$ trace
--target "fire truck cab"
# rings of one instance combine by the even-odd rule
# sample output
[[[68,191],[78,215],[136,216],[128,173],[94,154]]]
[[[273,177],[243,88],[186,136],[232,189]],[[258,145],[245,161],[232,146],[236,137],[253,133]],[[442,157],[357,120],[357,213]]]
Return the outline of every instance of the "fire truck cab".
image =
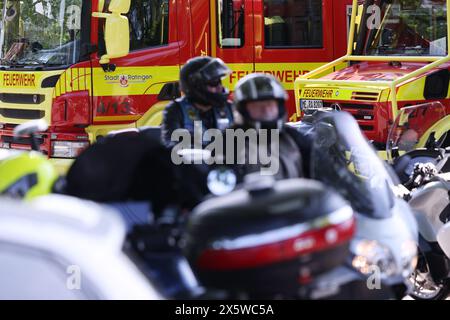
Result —
[[[270,73],[278,77],[293,98],[293,85],[296,78],[344,54],[346,48],[348,20],[346,13],[351,0],[91,0],[0,0],[2,15],[0,38],[0,148],[29,149],[28,141],[13,138],[12,131],[15,126],[31,119],[46,119],[50,129],[38,135],[41,150],[51,158],[74,158],[92,142],[113,130],[160,124],[163,110],[169,101],[179,96],[178,81],[179,69],[189,58],[200,55],[220,56],[234,71],[224,82],[231,90],[237,81],[248,73],[257,71]],[[292,98],[288,109],[295,120],[295,104]]]
[[[324,107],[347,111],[353,115],[366,135],[380,151],[385,148],[389,129],[401,109],[408,106],[423,104],[434,105],[438,103],[442,104],[444,111],[439,118],[434,117],[432,121],[424,121],[419,135],[423,137],[420,147],[424,146],[430,137],[446,146],[450,146],[450,69],[449,40],[450,29],[448,10],[449,0],[353,0],[351,24],[347,51],[346,55],[305,75],[298,78],[295,83],[297,114],[300,118],[305,113]],[[334,66],[344,63],[348,66],[338,71],[333,71]]]

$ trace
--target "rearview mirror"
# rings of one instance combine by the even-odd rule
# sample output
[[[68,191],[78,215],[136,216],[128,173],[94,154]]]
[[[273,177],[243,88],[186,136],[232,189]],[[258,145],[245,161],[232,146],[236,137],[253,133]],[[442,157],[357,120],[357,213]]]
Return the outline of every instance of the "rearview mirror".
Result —
[[[127,17],[122,15],[125,14],[129,11],[131,0],[111,0],[108,10],[112,13],[95,12],[91,13],[93,17],[102,18],[106,19],[105,23],[104,38],[106,50],[106,54],[100,58],[100,64],[104,65],[109,63],[110,59],[122,57],[128,55],[129,51],[129,23]]]
[[[13,132],[14,136],[14,139],[18,139],[21,136],[29,136],[30,140],[31,149],[39,152],[39,145],[38,140],[35,133],[46,131],[48,129],[48,125],[46,121],[42,119],[37,120],[32,120],[22,124],[16,127]]]
[[[39,132],[45,131],[48,129],[48,125],[45,120],[41,119],[37,120],[35,120],[29,121],[15,127],[13,133],[15,137],[19,136],[30,135]]]

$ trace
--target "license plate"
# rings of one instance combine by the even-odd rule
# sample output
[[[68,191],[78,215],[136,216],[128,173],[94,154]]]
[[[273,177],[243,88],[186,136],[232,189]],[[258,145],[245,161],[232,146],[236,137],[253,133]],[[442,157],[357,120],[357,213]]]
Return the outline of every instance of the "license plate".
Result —
[[[321,100],[300,100],[300,106],[302,111],[313,111],[318,110],[323,108],[323,101]]]

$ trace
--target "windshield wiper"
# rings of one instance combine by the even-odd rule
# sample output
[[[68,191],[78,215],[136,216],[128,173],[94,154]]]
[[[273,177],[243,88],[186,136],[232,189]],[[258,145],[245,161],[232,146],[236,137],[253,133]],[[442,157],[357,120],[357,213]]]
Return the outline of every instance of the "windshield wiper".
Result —
[[[1,67],[6,68],[10,68],[23,67],[26,65],[17,62],[9,61],[7,62],[0,62]]]
[[[24,65],[33,65],[40,64],[44,64],[46,63],[38,59],[34,59],[29,57],[25,57],[17,61],[19,64]]]
[[[419,45],[417,46],[405,46],[393,48],[394,47],[384,46],[379,46],[375,48],[371,48],[367,53],[371,55],[375,54],[375,55],[379,54],[383,55],[390,54],[405,54],[405,52],[410,51],[415,51],[411,53],[421,54],[426,53],[429,48],[423,47]]]
[[[4,66],[7,66],[11,68],[36,68],[48,66],[55,66],[60,64],[49,63],[41,60],[25,59],[21,59],[21,60],[13,62],[9,62]]]
[[[15,68],[23,68],[23,69],[27,68],[36,70],[41,69],[43,68],[44,64],[37,64],[39,63],[34,64],[30,64],[19,62],[10,62],[6,63],[2,62],[4,63],[0,63],[0,69],[5,70]]]

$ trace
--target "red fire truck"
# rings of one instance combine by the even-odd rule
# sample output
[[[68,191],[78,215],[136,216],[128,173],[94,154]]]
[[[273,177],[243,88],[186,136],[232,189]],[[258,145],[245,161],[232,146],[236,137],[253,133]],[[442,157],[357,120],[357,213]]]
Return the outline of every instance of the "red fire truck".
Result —
[[[1,0],[2,13],[0,39],[0,148],[27,149],[30,145],[25,141],[12,139],[12,131],[15,126],[31,119],[46,119],[50,129],[38,135],[41,150],[52,158],[72,158],[98,138],[113,130],[150,125],[160,125],[162,111],[169,101],[180,94],[177,81],[180,66],[193,56],[206,55],[221,57],[234,71],[225,82],[230,88],[247,73],[259,71],[273,74],[279,78],[291,95],[289,109],[294,121],[296,116],[293,88],[295,78],[343,55],[346,51],[349,6],[351,0],[94,0]]]

